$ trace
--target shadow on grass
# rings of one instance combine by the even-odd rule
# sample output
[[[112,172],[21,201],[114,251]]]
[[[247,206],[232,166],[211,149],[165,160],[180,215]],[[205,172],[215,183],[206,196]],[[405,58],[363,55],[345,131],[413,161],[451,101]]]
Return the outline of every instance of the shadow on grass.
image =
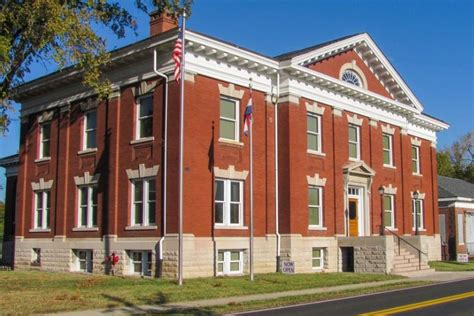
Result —
[[[124,306],[134,311],[135,312],[139,313],[140,312],[145,314],[146,310],[140,307],[135,304],[128,301],[122,298],[117,297],[106,294],[102,294],[103,297],[112,302],[117,303],[117,305],[113,304],[108,304],[108,308],[114,310],[119,309]]]
[[[102,296],[112,302],[117,303],[118,306],[110,304],[108,308],[105,312],[106,313],[119,310],[128,314],[135,315],[135,314],[158,315],[203,315],[207,316],[218,315],[207,309],[201,308],[169,308],[158,306],[161,304],[167,303],[168,300],[164,294],[158,292],[157,298],[146,302],[150,306],[139,306],[124,299],[106,294],[102,294]]]

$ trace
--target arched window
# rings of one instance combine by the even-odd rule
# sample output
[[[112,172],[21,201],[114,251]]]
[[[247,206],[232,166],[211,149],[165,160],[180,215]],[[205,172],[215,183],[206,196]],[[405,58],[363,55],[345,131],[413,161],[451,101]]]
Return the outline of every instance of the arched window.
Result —
[[[362,87],[362,80],[361,78],[355,71],[351,70],[345,70],[342,75],[341,79],[344,81],[360,87]]]

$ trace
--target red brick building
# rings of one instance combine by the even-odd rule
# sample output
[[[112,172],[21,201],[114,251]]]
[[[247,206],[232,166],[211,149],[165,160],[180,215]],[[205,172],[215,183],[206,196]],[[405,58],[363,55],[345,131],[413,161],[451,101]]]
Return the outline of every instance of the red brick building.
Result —
[[[474,184],[468,182],[463,180],[449,177],[438,176],[439,196],[439,223],[443,254],[447,260],[456,260],[458,254],[466,254],[470,257],[474,257]]]
[[[438,223],[436,155],[436,133],[448,125],[423,113],[423,107],[368,34],[361,33],[272,58],[193,31],[187,31],[184,120],[184,277],[244,273],[248,272],[249,226],[249,142],[242,132],[243,113],[250,96],[249,85],[252,81],[254,112],[254,196],[255,272],[277,271],[277,260],[294,261],[296,272],[352,270],[389,273],[409,270],[410,243],[424,252],[423,261],[440,258]],[[97,100],[92,92],[82,85],[80,73],[70,68],[21,85],[15,99],[22,103],[21,133],[15,216],[15,268],[38,266],[42,269],[99,272],[104,270],[104,257],[113,252],[120,257],[119,270],[126,274],[175,275],[177,262],[179,122],[179,89],[174,80],[171,53],[178,31],[168,21],[156,18],[151,21],[151,37],[112,52],[112,62],[105,71],[114,88],[107,100]],[[165,81],[152,70],[155,50],[158,70],[169,75],[168,130],[165,136]],[[398,236],[403,236],[402,251],[396,251]]]

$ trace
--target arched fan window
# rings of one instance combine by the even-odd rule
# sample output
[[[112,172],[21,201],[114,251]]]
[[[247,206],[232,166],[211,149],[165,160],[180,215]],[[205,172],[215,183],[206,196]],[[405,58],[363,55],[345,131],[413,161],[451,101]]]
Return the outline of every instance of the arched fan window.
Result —
[[[362,80],[358,74],[354,71],[350,70],[345,70],[342,75],[342,81],[344,81],[360,87],[362,86]]]

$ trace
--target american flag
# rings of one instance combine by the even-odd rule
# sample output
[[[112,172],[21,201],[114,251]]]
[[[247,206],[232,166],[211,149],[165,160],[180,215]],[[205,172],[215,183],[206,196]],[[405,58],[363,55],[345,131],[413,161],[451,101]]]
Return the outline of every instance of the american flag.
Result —
[[[178,36],[172,55],[172,57],[175,63],[175,67],[174,74],[176,82],[179,83],[181,76],[181,67],[182,47],[182,32],[179,32]]]
[[[245,135],[248,136],[249,131],[252,118],[253,105],[252,104],[252,94],[250,94],[250,97],[245,110],[244,117],[244,130],[243,130]]]

